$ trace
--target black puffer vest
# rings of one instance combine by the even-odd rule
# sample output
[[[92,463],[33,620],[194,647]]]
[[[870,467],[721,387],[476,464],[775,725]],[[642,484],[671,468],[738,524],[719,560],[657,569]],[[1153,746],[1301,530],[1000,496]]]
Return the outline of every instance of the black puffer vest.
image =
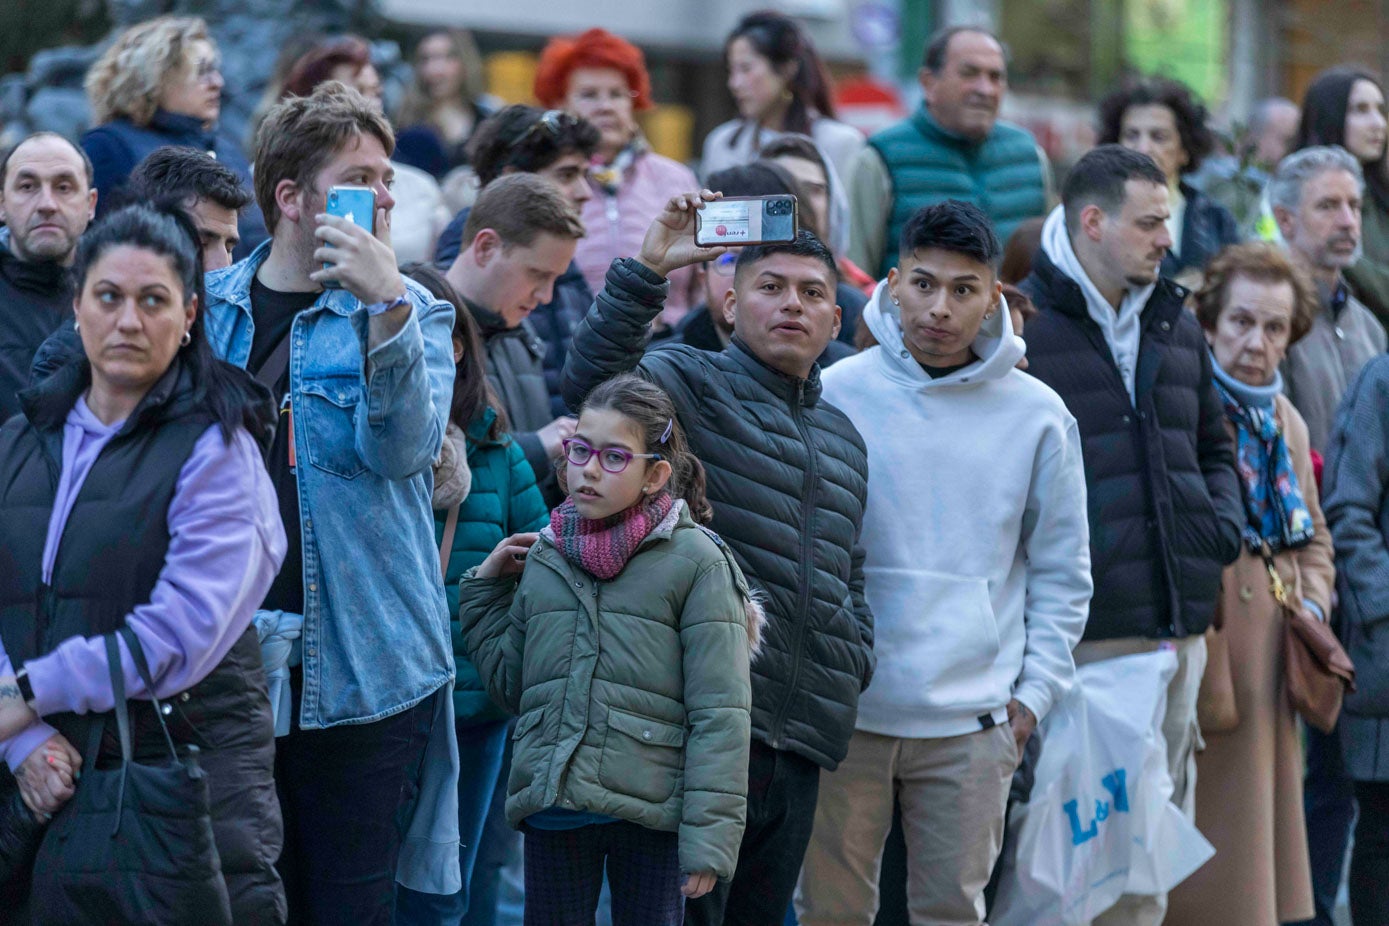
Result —
[[[42,582],[42,554],[62,465],[63,423],[90,379],[85,360],[67,364],[40,385],[21,394],[22,413],[0,428],[0,637],[14,665],[50,652],[67,638],[113,633],[136,606],[148,602],[165,562],[170,540],[168,513],[182,467],[214,418],[195,398],[191,376],[177,359],[99,456],[80,489],[60,541],[51,583]],[[283,839],[273,785],[273,727],[256,632],[252,626],[208,677],[168,700],[171,731],[177,743],[198,745],[209,782],[215,835],[237,922],[274,922],[283,918],[284,898],[273,864]],[[130,708],[137,757],[150,762],[166,758],[166,748],[149,701],[131,701]],[[62,713],[43,718],[82,752],[87,748],[89,724],[109,716]],[[98,757],[83,756],[88,765],[118,761],[119,747],[112,722],[106,731]]]

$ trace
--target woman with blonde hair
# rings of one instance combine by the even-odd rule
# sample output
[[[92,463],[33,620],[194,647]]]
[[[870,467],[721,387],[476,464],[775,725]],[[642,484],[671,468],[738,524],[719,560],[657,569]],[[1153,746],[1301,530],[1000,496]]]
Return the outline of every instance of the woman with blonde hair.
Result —
[[[237,142],[218,130],[223,84],[220,53],[202,18],[163,16],[133,26],[123,32],[91,67],[84,82],[96,126],[82,136],[81,145],[93,164],[98,216],[102,216],[137,164],[158,147],[173,145],[201,149],[234,171],[246,186],[251,187],[250,164]],[[260,210],[251,205],[240,218],[241,243],[236,256],[243,256],[268,236]]]
[[[396,115],[395,124],[400,127],[397,137],[396,160],[423,170],[441,180],[453,169],[467,164],[466,145],[476,127],[499,108],[498,102],[486,95],[482,59],[470,32],[457,29],[439,29],[426,34],[416,47],[413,60],[414,76]]]

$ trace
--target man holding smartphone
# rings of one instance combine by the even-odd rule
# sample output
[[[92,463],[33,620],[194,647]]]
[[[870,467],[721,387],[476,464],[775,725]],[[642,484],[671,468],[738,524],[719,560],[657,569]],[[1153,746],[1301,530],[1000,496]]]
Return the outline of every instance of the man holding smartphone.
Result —
[[[207,332],[217,352],[270,386],[281,405],[281,424],[267,459],[290,544],[286,560],[257,617],[257,628],[300,638],[291,659],[288,735],[277,740],[275,777],[286,828],[279,870],[285,881],[291,922],[390,924],[405,796],[414,793],[438,698],[453,675],[453,659],[430,506],[430,467],[440,450],[451,394],[453,308],[400,276],[389,240],[393,131],[375,107],[354,90],[329,82],[308,97],[291,97],[270,111],[257,136],[255,194],[273,236],[244,260],[207,278]],[[323,212],[333,187],[365,187],[375,192],[374,232]]]
[[[870,681],[874,667],[872,618],[863,593],[863,558],[858,539],[868,492],[865,442],[845,415],[822,400],[817,360],[839,328],[841,314],[834,297],[839,274],[828,248],[804,230],[790,243],[747,246],[740,251],[731,288],[718,308],[735,324],[728,348],[718,354],[683,345],[642,355],[649,325],[662,309],[671,271],[724,254],[695,244],[696,213],[716,195],[706,191],[674,197],[648,229],[639,257],[614,260],[602,292],[576,331],[564,372],[564,399],[575,408],[594,387],[611,376],[634,370],[663,388],[671,397],[691,446],[705,466],[716,531],[728,542],[745,574],[765,593],[769,623],[762,653],[752,666],[753,700],[747,819],[735,877],[687,905],[687,923],[765,926],[781,922],[791,899],[813,824],[821,769],[832,769],[845,757],[861,691]]]

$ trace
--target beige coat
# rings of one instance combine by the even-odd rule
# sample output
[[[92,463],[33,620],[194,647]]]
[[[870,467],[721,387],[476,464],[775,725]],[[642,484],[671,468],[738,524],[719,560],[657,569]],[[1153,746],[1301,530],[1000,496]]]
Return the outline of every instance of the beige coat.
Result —
[[[1197,757],[1196,825],[1216,849],[1216,856],[1171,893],[1166,926],[1268,926],[1312,917],[1313,907],[1302,797],[1302,755],[1296,720],[1283,684],[1283,623],[1262,558],[1246,549],[1225,571],[1218,608],[1227,645],[1239,724],[1230,732],[1205,734],[1206,747]],[[1320,506],[1309,453],[1307,425],[1289,401],[1280,395],[1275,402],[1299,483],[1316,528],[1311,544],[1274,558],[1292,601],[1311,600],[1329,616],[1334,574],[1331,541]]]

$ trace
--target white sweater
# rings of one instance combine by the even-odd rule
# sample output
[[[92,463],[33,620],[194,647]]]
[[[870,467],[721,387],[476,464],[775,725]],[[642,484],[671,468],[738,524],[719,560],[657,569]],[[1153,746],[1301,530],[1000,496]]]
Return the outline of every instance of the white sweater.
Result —
[[[980,360],[943,378],[933,380],[905,350],[898,316],[881,282],[863,316],[880,345],[828,368],[823,375],[825,399],[845,412],[865,438],[869,463],[868,501],[862,530],[867,598],[875,617],[876,675],[860,699],[857,729],[890,736],[928,739],[966,734],[1006,720],[1006,703],[1014,696],[1041,718],[1074,681],[1072,649],[1083,633],[1092,592],[1084,473],[1077,423],[1051,388],[1014,367],[1025,351],[1021,340],[1005,329],[1007,310],[996,311],[972,347]]]

